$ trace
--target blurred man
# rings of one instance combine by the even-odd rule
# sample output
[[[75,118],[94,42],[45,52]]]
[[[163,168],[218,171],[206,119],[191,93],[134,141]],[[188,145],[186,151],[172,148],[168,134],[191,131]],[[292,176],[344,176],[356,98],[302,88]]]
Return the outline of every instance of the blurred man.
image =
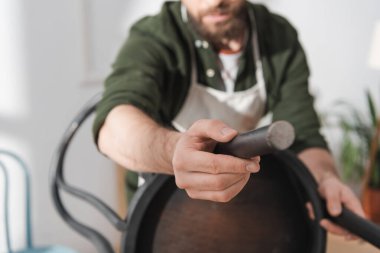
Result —
[[[260,158],[242,159],[225,155],[218,155],[211,153],[217,142],[228,142],[240,132],[254,129],[262,117],[268,113],[273,114],[273,120],[287,120],[295,126],[296,139],[291,148],[308,167],[318,183],[320,193],[327,201],[328,211],[335,216],[341,212],[342,204],[358,214],[364,215],[359,202],[349,188],[338,179],[333,160],[319,131],[320,125],[313,107],[313,99],[308,91],[309,69],[295,30],[285,19],[269,12],[265,7],[242,0],[183,0],[179,2],[165,3],[158,15],[144,18],[133,26],[128,39],[117,57],[112,74],[108,77],[103,99],[98,109],[94,127],[95,137],[101,152],[126,168],[136,171],[174,174],[177,186],[185,190],[191,198],[223,202],[229,201],[239,193],[248,181],[250,174],[258,172]],[[350,237],[346,231],[324,219],[320,224],[329,231]]]

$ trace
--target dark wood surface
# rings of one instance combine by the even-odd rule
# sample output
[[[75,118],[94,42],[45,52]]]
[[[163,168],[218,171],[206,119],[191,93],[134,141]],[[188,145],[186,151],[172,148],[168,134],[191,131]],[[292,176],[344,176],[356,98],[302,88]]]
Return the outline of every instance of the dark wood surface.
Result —
[[[276,253],[295,252],[310,252],[311,226],[305,210],[304,203],[300,198],[300,193],[296,190],[285,169],[267,159],[262,161],[260,173],[251,176],[250,180],[241,193],[231,201],[227,203],[219,203],[190,199],[184,191],[176,188],[173,180],[168,181],[160,191],[148,209],[139,231],[138,252],[179,252],[183,253],[192,252],[223,252],[227,253],[246,252],[271,252]]]

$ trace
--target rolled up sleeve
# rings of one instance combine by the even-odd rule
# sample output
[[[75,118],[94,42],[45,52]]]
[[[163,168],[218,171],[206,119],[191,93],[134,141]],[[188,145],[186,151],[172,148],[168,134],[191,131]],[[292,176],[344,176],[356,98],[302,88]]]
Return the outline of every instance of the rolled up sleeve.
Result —
[[[102,99],[96,110],[96,117],[93,126],[93,134],[95,142],[97,142],[98,134],[109,112],[118,105],[125,104],[130,104],[135,106],[142,110],[154,119],[159,120],[159,107],[162,95],[161,91],[163,80],[163,74],[165,67],[164,60],[162,54],[163,49],[160,44],[153,38],[137,30],[132,29],[128,39],[120,51],[114,64],[112,72],[105,82],[105,88]]]

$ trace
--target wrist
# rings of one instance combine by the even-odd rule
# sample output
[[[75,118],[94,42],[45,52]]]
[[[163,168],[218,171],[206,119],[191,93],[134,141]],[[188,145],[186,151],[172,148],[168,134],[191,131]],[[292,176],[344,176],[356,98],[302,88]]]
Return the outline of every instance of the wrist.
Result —
[[[319,185],[323,181],[330,178],[334,178],[339,179],[338,173],[337,173],[335,168],[334,161],[330,153],[326,150],[319,148],[309,148],[297,155],[300,159],[306,166],[312,174]]]
[[[161,128],[158,132],[157,134],[163,138],[163,146],[158,148],[163,150],[161,159],[165,162],[167,169],[167,173],[173,174],[173,168],[172,164],[173,156],[177,143],[180,138],[182,134],[182,133],[164,128]]]

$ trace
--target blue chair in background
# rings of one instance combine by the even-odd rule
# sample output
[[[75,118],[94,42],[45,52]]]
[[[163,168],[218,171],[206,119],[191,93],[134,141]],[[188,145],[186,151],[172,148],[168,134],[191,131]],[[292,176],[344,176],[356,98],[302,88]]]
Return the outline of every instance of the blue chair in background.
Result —
[[[6,252],[9,253],[77,253],[74,250],[61,246],[34,247],[32,239],[31,226],[31,212],[30,205],[31,201],[30,186],[30,176],[28,168],[26,164],[19,156],[12,152],[7,150],[0,149],[0,169],[3,173],[4,177],[4,197],[3,195],[4,203],[4,217],[3,217],[5,228]],[[22,170],[24,176],[25,186],[25,198],[26,202],[25,206],[26,208],[25,212],[26,230],[26,248],[21,250],[15,251],[12,250],[10,230],[9,213],[9,184],[10,180],[9,173],[9,169],[4,161],[3,157],[7,157],[16,161],[19,165]]]

